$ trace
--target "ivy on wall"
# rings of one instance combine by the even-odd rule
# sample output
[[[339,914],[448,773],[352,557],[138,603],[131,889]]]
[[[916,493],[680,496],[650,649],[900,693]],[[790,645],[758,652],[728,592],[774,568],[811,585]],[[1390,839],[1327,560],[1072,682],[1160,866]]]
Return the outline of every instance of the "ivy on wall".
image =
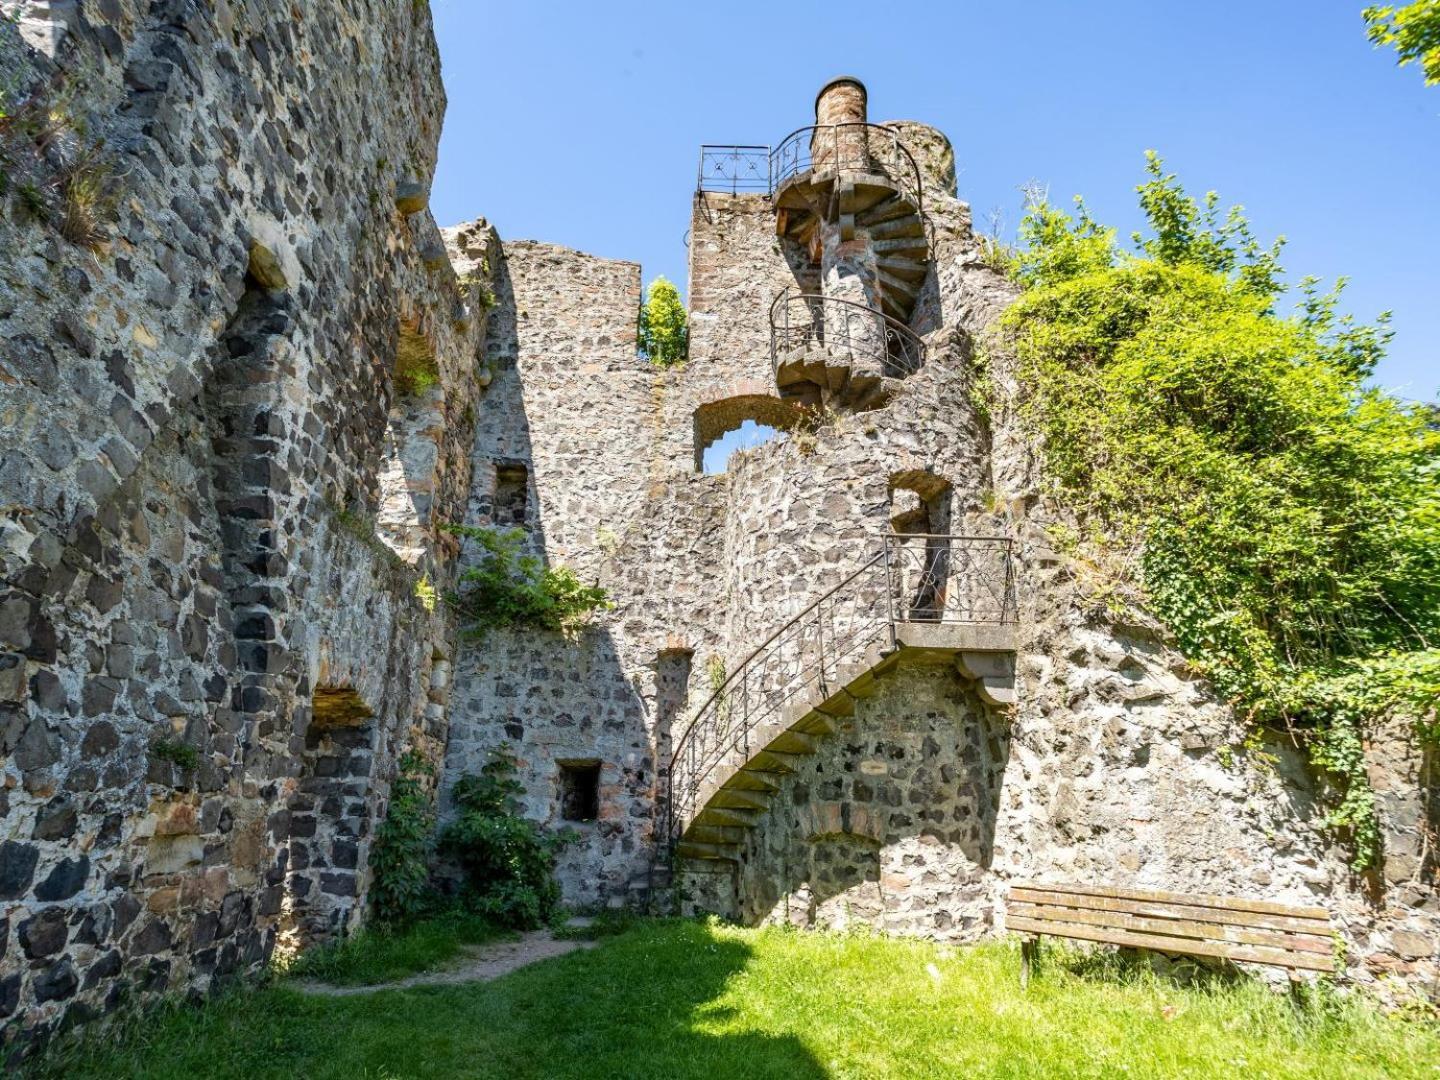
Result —
[[[1170,626],[1187,657],[1254,726],[1285,726],[1304,737],[1313,761],[1337,784],[1328,822],[1351,840],[1357,870],[1376,865],[1381,839],[1363,759],[1364,732],[1381,717],[1396,714],[1412,718],[1423,737],[1435,738],[1440,687],[1440,433],[1429,408],[1407,404],[1365,385],[1389,338],[1385,315],[1372,327],[1338,314],[1340,288],[1323,293],[1312,278],[1300,282],[1295,310],[1282,314],[1281,242],[1259,245],[1238,206],[1222,216],[1216,195],[1194,200],[1151,153],[1147,181],[1137,189],[1149,228],[1128,251],[1078,203],[1071,215],[1041,200],[1030,205],[1010,266],[1025,291],[1003,322],[1003,336],[1018,361],[1019,393],[1003,403],[992,384],[990,409],[1007,404],[1043,440],[1047,479],[1081,515],[1083,541],[1139,565],[1148,606]]]

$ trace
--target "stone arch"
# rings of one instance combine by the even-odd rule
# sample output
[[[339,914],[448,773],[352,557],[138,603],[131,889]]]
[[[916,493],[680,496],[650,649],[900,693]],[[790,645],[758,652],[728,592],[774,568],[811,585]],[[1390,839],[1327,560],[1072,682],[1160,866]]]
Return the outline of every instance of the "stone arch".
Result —
[[[445,423],[445,393],[433,338],[418,316],[402,316],[398,324],[392,375],[392,393],[384,444],[384,456],[378,479],[380,494],[376,527],[379,537],[403,560],[414,565],[423,555],[431,532],[436,483]]]
[[[694,460],[696,471],[703,471],[705,451],[720,438],[738,429],[747,421],[773,429],[777,432],[786,432],[797,426],[805,415],[801,406],[774,396],[761,393],[742,393],[734,396],[714,400],[701,405],[694,411]]]

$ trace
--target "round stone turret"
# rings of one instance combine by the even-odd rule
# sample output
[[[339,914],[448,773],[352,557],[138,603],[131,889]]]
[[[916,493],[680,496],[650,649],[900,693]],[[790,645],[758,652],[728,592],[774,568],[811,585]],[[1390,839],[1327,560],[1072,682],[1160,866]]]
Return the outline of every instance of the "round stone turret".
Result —
[[[867,119],[867,90],[859,79],[848,75],[834,78],[819,91],[815,103],[815,124],[820,125],[842,123],[864,123]]]

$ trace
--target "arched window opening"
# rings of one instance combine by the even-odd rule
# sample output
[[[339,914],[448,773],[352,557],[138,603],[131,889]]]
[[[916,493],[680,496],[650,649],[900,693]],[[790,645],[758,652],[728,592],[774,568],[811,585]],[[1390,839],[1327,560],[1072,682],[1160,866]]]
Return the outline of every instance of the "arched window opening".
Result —
[[[702,471],[709,476],[727,472],[731,456],[737,452],[753,449],[775,439],[782,433],[771,426],[745,420],[740,426],[725,433],[704,448],[702,456]]]
[[[764,395],[743,395],[708,403],[695,410],[694,450],[696,470],[711,475],[721,474],[727,471],[730,458],[736,451],[752,449],[775,439],[798,424],[803,417],[803,408],[795,403]]]

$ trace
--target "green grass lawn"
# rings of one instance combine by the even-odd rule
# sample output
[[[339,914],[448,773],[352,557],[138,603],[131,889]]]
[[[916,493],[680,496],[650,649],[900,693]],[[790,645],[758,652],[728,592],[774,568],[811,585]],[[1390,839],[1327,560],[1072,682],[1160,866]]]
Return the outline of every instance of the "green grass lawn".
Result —
[[[333,946],[310,950],[298,958],[289,968],[287,974],[300,978],[310,978],[341,986],[370,985],[394,981],[412,974],[440,970],[450,965],[461,953],[464,946],[480,944],[515,935],[499,929],[479,917],[455,911],[419,923],[402,932],[392,933],[381,930],[365,930]]]
[[[345,1077],[646,1078],[684,1080],[924,1077],[1440,1077],[1440,1027],[1381,1017],[1365,1008],[1330,1006],[1297,1017],[1286,999],[1250,984],[1210,990],[1181,990],[1151,975],[1079,974],[1050,962],[1026,994],[1017,989],[1018,948],[1004,943],[951,951],[915,942],[666,921],[639,924],[587,950],[526,968],[492,983],[383,992],[341,999],[318,999],[280,986],[233,994],[201,1008],[177,1008],[136,1024],[124,1036],[95,1038],[50,1061],[40,1074],[74,1077]]]

